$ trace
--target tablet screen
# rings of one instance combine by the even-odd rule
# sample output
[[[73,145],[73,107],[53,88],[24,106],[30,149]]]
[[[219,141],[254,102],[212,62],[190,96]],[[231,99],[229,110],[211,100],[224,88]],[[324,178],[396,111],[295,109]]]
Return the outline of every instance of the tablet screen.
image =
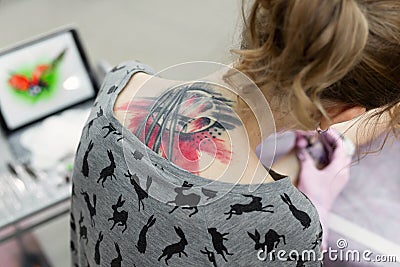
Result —
[[[94,97],[96,93],[96,89],[88,69],[87,63],[75,36],[76,32],[68,30],[20,46],[0,54],[0,109],[2,117],[2,122],[7,131],[12,131],[71,106]]]

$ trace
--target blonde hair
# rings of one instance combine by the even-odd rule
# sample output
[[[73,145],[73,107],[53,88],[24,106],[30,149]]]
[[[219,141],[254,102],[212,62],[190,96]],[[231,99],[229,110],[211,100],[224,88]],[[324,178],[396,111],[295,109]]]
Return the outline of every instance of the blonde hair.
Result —
[[[231,50],[240,56],[238,62],[234,67],[249,76],[261,89],[265,94],[277,96],[293,115],[300,125],[307,129],[314,129],[323,115],[328,119],[326,109],[328,103],[339,103],[349,106],[361,106],[370,109],[381,108],[373,116],[381,116],[383,112],[389,111],[391,116],[390,125],[392,129],[398,128],[400,115],[399,103],[400,97],[400,1],[396,0],[255,0],[247,16],[245,15],[244,1],[242,8],[244,19],[243,39],[241,49]]]

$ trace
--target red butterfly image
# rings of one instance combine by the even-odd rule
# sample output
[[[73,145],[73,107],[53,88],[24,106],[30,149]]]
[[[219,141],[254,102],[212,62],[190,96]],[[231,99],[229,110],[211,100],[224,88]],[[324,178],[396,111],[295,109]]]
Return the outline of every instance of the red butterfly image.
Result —
[[[36,96],[41,92],[48,87],[48,84],[42,79],[47,75],[54,71],[59,62],[61,61],[64,56],[67,49],[65,49],[49,64],[41,64],[36,66],[32,73],[31,79],[25,75],[16,73],[17,74],[12,74],[8,80],[8,84],[14,89],[18,91],[27,92],[32,96]]]

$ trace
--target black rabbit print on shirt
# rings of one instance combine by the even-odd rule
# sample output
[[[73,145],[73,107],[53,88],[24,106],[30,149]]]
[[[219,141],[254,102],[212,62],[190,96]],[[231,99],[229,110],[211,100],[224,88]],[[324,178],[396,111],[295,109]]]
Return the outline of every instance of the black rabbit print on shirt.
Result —
[[[295,267],[306,267],[305,262],[306,264],[307,260],[302,259],[302,255],[297,255],[297,257],[291,256],[290,255],[287,259],[287,261],[295,261],[296,263]]]
[[[168,261],[174,254],[178,254],[179,258],[183,253],[187,258],[188,256],[184,250],[186,246],[188,243],[187,241],[184,233],[180,227],[176,227],[174,226],[175,231],[177,235],[178,235],[180,239],[179,242],[166,246],[162,251],[162,254],[159,256],[158,261],[159,261],[164,257],[166,256],[165,261],[166,265],[168,265]]]
[[[315,241],[312,242],[312,249],[315,249],[317,246],[322,244],[322,240],[323,232],[322,230],[317,234],[316,233],[316,237]],[[322,225],[321,228],[322,229]]]
[[[204,246],[204,250],[200,250],[200,252],[207,255],[208,260],[212,263],[214,267],[218,266],[217,265],[214,252],[213,251],[209,251],[206,246],[205,248]]]
[[[111,133],[114,135],[116,135],[120,137],[116,140],[119,141],[123,139],[122,133],[121,133],[118,131],[116,129],[111,122],[110,124],[109,122],[109,125],[101,127],[103,128],[101,129],[107,129],[107,133],[103,136],[103,138],[107,138]]]
[[[234,204],[230,206],[230,210],[229,211],[224,213],[230,215],[225,219],[228,220],[233,216],[231,215],[242,215],[243,213],[247,213],[257,211],[273,213],[275,212],[272,210],[264,210],[267,208],[271,208],[275,206],[271,205],[267,205],[263,206],[261,200],[262,202],[262,197],[252,196],[254,195],[243,194],[243,196],[247,197],[252,198],[251,202],[246,204]]]
[[[77,253],[75,246],[75,244],[71,239],[70,244],[70,246],[71,252],[75,254],[76,253]]]
[[[108,157],[110,161],[110,165],[109,165],[102,169],[100,173],[100,176],[97,181],[98,184],[101,180],[102,187],[104,187],[104,184],[107,178],[110,177],[110,179],[115,178],[116,178],[115,174],[114,173],[116,166],[114,159],[113,154],[111,150],[107,150]]]
[[[75,184],[76,183],[72,182],[72,189],[71,198],[77,197],[76,196],[75,191]]]
[[[89,166],[88,159],[90,151],[92,150],[94,145],[92,141],[91,140],[87,148],[87,149],[83,158],[83,162],[81,171],[84,176],[87,177],[88,177],[89,173]]]
[[[309,227],[311,222],[311,219],[307,213],[303,211],[296,208],[292,203],[289,197],[285,192],[281,197],[284,203],[286,203],[289,207],[290,210],[293,215],[301,224],[304,228],[302,229],[305,229]]]
[[[168,162],[152,161],[140,141],[127,136],[123,139],[121,126],[112,116],[112,103],[131,75],[139,70],[147,70],[138,63],[117,65],[112,70],[100,92],[91,116],[82,135],[77,152],[73,175],[70,220],[70,235],[71,266],[109,266],[113,267],[158,266],[253,266],[291,267],[300,266],[310,267],[320,266],[320,262],[299,258],[289,258],[284,262],[262,262],[257,257],[258,250],[265,250],[273,259],[277,258],[273,250],[293,248],[320,251],[322,239],[321,227],[314,207],[306,197],[291,185],[289,177],[283,176],[270,170],[275,182],[263,185],[259,191],[250,192],[247,187],[234,185],[231,191],[225,192],[218,181],[205,186],[199,186],[193,176],[172,173]],[[163,181],[174,185],[170,190],[162,187]],[[156,195],[160,192],[166,201],[159,201]],[[114,79],[128,74],[126,80]]]
[[[147,177],[146,188],[145,190],[142,189],[139,184],[139,177],[135,174],[132,175],[128,169],[128,172],[124,174],[124,175],[130,179],[130,183],[134,186],[134,189],[137,195],[138,199],[138,209],[140,212],[140,204],[142,204],[142,208],[144,209],[144,206],[143,199],[148,198],[148,193],[152,180],[151,176],[149,176]]]
[[[108,90],[107,94],[111,94],[115,92],[118,87],[116,85],[112,85]]]
[[[206,200],[209,200],[216,197],[218,192],[216,191],[204,188],[201,188],[202,193],[207,197]]]
[[[190,189],[193,185],[188,183],[189,182],[185,181],[181,187],[177,187],[173,190],[177,193],[174,200],[169,201],[165,202],[168,204],[171,203],[175,204],[175,207],[170,211],[168,212],[170,213],[174,212],[179,206],[183,209],[187,209],[191,210],[195,210],[187,216],[191,217],[198,212],[198,210],[197,206],[200,201],[200,196],[194,193],[190,193],[186,194],[184,192]]]
[[[76,225],[74,216],[72,212],[70,212],[70,229],[75,232],[76,230]]]
[[[99,234],[98,238],[96,242],[95,248],[95,252],[94,259],[96,263],[97,264],[99,265],[101,261],[100,252],[100,245],[103,240],[103,235],[101,230],[99,233]]]
[[[91,129],[95,121],[96,120],[104,115],[104,112],[101,106],[100,105],[98,112],[96,113],[96,117],[89,121],[87,125],[86,136],[86,138],[88,138],[90,133],[90,129]],[[94,105],[97,106],[97,104]]]
[[[230,233],[219,233],[215,227],[211,228],[208,228],[208,232],[209,232],[212,238],[212,242],[216,253],[221,255],[226,262],[227,260],[224,254],[229,255],[233,255],[233,253],[229,253],[227,249],[223,243],[224,240],[228,240],[228,238],[226,237],[224,237]]]
[[[116,252],[117,253],[117,257],[112,260],[111,263],[111,267],[121,267],[122,260],[123,260],[122,258],[120,249],[118,244],[116,243],[114,243]]]
[[[91,204],[91,202],[89,194],[82,189],[81,192],[81,196],[82,194],[87,205],[91,219],[91,223],[93,227],[95,225],[95,221],[93,217],[96,215],[96,196],[97,195],[93,194],[93,204]]]
[[[120,66],[116,65],[118,66],[113,67],[110,72],[112,72],[113,73],[125,68],[125,65]]]
[[[150,227],[153,226],[156,221],[156,218],[154,218],[154,215],[151,215],[146,224],[147,225],[144,225],[139,234],[139,238],[137,242],[136,247],[140,253],[145,253],[147,244],[146,237],[146,235]]]
[[[266,233],[264,237],[264,242],[260,242],[260,234],[256,228],[254,235],[250,232],[247,232],[249,237],[255,242],[254,249],[256,250],[260,250],[260,249],[264,251],[266,248],[266,254],[268,254],[273,251],[272,256],[274,260],[275,258],[275,254],[272,249],[277,248],[282,238],[283,245],[284,244],[286,244],[285,236],[283,235],[278,234],[275,230],[271,229],[269,229]]]
[[[85,239],[87,244],[88,241],[87,230],[87,227],[83,224],[84,220],[84,218],[82,214],[82,211],[80,215],[79,226],[79,231],[80,239]]]
[[[121,209],[125,202],[125,200],[122,200],[122,195],[120,195],[118,199],[117,203],[112,205],[113,213],[112,217],[111,217],[107,220],[112,221],[113,221],[113,224],[110,230],[114,230],[113,229],[116,225],[124,227],[122,231],[122,234],[127,228],[127,226],[128,212],[124,210],[118,211],[118,210],[120,207]]]
[[[140,152],[136,150],[132,153],[133,152],[131,152],[135,160],[141,160],[143,158],[143,154]]]

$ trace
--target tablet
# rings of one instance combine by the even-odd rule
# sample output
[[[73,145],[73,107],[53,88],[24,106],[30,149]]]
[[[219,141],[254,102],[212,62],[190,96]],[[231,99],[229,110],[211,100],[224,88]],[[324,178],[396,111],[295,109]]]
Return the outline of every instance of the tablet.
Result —
[[[69,28],[46,35],[0,52],[0,122],[5,133],[9,134],[45,118],[94,98],[97,93],[98,88],[78,36],[76,29]]]

